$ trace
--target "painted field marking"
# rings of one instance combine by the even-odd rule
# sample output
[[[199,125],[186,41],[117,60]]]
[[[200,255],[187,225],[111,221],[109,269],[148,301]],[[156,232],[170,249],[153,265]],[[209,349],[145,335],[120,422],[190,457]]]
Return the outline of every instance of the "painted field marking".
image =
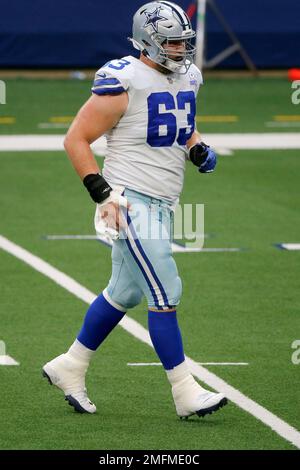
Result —
[[[49,122],[43,122],[38,124],[38,128],[43,129],[65,129],[69,128],[70,124],[71,124],[75,117],[76,116],[52,116],[49,118]]]
[[[43,237],[47,240],[75,240],[79,239],[80,240],[96,240],[100,238],[96,235],[91,235],[71,234],[63,234],[59,235],[53,234],[55,235],[46,235]],[[213,234],[209,234],[208,233],[204,234],[204,239],[212,238],[216,235]],[[186,238],[187,237],[191,238],[196,234],[192,233],[190,234],[186,234]],[[176,240],[177,236],[175,233],[174,237]]]
[[[70,123],[74,120],[75,116],[51,116],[49,120],[49,122],[54,123]]]
[[[172,242],[172,253],[207,252],[235,252],[246,251],[242,248],[228,248],[224,247],[218,248],[207,248],[187,247],[176,242]],[[112,246],[112,242],[109,237],[93,235],[46,235],[45,239],[50,241],[65,240],[97,240],[107,246],[111,248]]]
[[[44,239],[52,241],[61,240],[96,240],[98,239],[97,235],[82,235],[78,234],[80,235],[45,235]]]
[[[211,123],[209,122],[216,123],[227,123],[238,122],[239,120],[239,116],[235,115],[204,115],[202,116],[196,116],[196,121],[198,122],[202,122]]]
[[[300,149],[300,135],[296,132],[270,132],[268,133],[245,133],[241,134],[237,133],[216,134],[208,133],[203,133],[203,140],[208,141],[211,146],[226,153],[236,149],[245,150],[251,149],[255,150],[266,149],[264,150],[281,149]],[[0,151],[64,151],[63,140],[64,142],[64,134],[41,135],[35,134],[33,135],[4,135],[0,136]],[[106,139],[103,136],[92,144],[92,149],[96,155],[103,156],[106,152]],[[46,123],[54,125],[65,125],[65,123]]]
[[[11,356],[7,355],[0,355],[0,366],[19,366],[19,363],[14,359]]]
[[[270,122],[265,122],[265,127],[270,128],[296,128],[300,127],[300,122],[282,122],[268,121]]]
[[[280,243],[282,244],[277,244],[275,245],[277,248],[292,251],[299,251],[300,249],[300,243]]]
[[[107,246],[112,247],[112,243],[110,239],[104,236],[90,235],[46,235],[44,239],[52,241],[59,240],[97,240]],[[237,252],[244,251],[244,249],[238,248],[205,248],[187,247],[178,243],[174,242],[170,245],[172,245],[172,252],[175,253],[201,252]]]
[[[293,128],[300,127],[300,115],[274,115],[272,121],[265,122],[265,127],[272,128]]]
[[[218,147],[214,147],[214,148],[218,155],[225,156],[233,156],[234,154],[234,152],[232,150],[224,148]]]
[[[24,135],[4,135],[0,136],[0,151],[64,151],[64,134],[42,135],[36,135],[26,134]],[[102,137],[92,144],[93,151],[98,155],[104,155],[106,148],[106,141],[105,137]],[[65,126],[65,123],[44,123],[52,126],[54,125]]]
[[[225,394],[228,399],[269,427],[280,436],[300,449],[300,432],[295,428],[284,421],[253,400],[249,398],[207,369],[200,365],[192,359],[186,356],[187,363],[193,375],[217,391]],[[11,254],[46,276],[84,302],[90,304],[95,300],[97,296],[69,276],[55,268],[48,263],[4,237],[0,235],[0,248]],[[125,315],[119,324],[121,327],[133,336],[153,348],[149,333],[143,326],[129,316]]]
[[[262,150],[285,149],[300,149],[300,135],[296,132],[286,132],[282,133],[270,132],[268,133],[247,133],[241,134],[237,133],[219,134],[209,134],[203,133],[203,140],[209,142],[212,147],[219,148],[217,147],[227,148],[233,150],[239,149],[240,150]]]
[[[16,122],[16,118],[14,117],[0,117],[0,124],[14,124]]]
[[[38,128],[43,129],[65,129],[69,128],[70,124],[71,123],[39,123],[38,126]]]
[[[249,363],[241,362],[197,362],[198,365],[207,365],[226,366],[245,366],[249,365]],[[128,366],[162,366],[162,363],[158,362],[154,362],[150,363],[127,363]]]
[[[6,366],[19,365],[19,364],[15,359],[10,356],[6,354],[6,345],[4,341],[2,340],[0,340],[0,366]]]
[[[206,248],[186,247],[178,244],[172,243],[172,252],[175,253],[189,253],[197,252],[210,253],[231,252],[238,252],[245,251],[244,249],[238,248],[225,248],[227,247],[221,248],[213,248],[215,247],[210,248]]]
[[[295,122],[300,121],[300,115],[275,115],[273,119],[278,122]]]

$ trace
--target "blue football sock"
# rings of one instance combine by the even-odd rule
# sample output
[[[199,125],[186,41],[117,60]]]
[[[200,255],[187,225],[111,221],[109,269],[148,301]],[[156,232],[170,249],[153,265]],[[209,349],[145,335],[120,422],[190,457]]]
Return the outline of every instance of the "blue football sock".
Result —
[[[180,364],[185,360],[181,335],[177,320],[176,310],[166,312],[162,311],[156,311],[148,310],[148,324],[150,336],[155,350],[161,361],[165,369],[169,370]]]
[[[77,338],[80,343],[92,350],[96,350],[108,335],[124,316],[125,312],[118,310],[109,303],[101,293],[90,306],[86,314],[82,328]]]

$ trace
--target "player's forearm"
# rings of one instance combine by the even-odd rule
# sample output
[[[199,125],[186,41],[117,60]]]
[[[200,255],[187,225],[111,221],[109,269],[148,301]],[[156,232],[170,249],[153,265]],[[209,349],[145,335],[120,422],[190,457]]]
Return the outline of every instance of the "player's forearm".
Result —
[[[96,174],[100,172],[99,167],[92,152],[89,142],[83,139],[77,138],[71,135],[67,135],[64,142],[64,146],[68,156],[75,170],[81,179],[83,180],[86,175],[91,174]]]
[[[195,145],[196,144],[200,142],[201,142],[201,137],[200,133],[196,130],[195,130],[190,138],[187,142],[186,144],[188,149],[189,149]]]

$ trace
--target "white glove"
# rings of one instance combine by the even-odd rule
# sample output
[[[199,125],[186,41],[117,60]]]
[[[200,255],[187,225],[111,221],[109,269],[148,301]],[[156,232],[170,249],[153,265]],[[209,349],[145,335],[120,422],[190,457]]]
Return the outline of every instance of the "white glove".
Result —
[[[111,192],[108,198],[100,204],[99,203],[96,205],[96,209],[95,213],[94,222],[96,233],[101,239],[105,238],[108,242],[119,239],[120,236],[119,231],[112,227],[109,227],[107,221],[102,215],[105,209],[106,205],[112,202],[116,204],[120,207],[128,207],[128,202],[126,198],[120,194],[125,188],[114,188]]]

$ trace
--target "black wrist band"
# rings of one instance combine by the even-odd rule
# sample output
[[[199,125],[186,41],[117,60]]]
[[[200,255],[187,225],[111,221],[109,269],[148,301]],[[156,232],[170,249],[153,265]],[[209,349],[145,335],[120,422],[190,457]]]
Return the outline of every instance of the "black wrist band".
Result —
[[[199,168],[200,166],[205,160],[208,154],[208,148],[210,147],[203,142],[199,142],[201,143],[196,144],[190,149],[189,153],[189,157],[193,164],[197,166]]]
[[[107,198],[108,198],[112,189],[103,177],[99,174],[89,174],[83,179],[83,183],[87,190],[89,191],[90,195],[94,202],[99,203],[103,202]]]

